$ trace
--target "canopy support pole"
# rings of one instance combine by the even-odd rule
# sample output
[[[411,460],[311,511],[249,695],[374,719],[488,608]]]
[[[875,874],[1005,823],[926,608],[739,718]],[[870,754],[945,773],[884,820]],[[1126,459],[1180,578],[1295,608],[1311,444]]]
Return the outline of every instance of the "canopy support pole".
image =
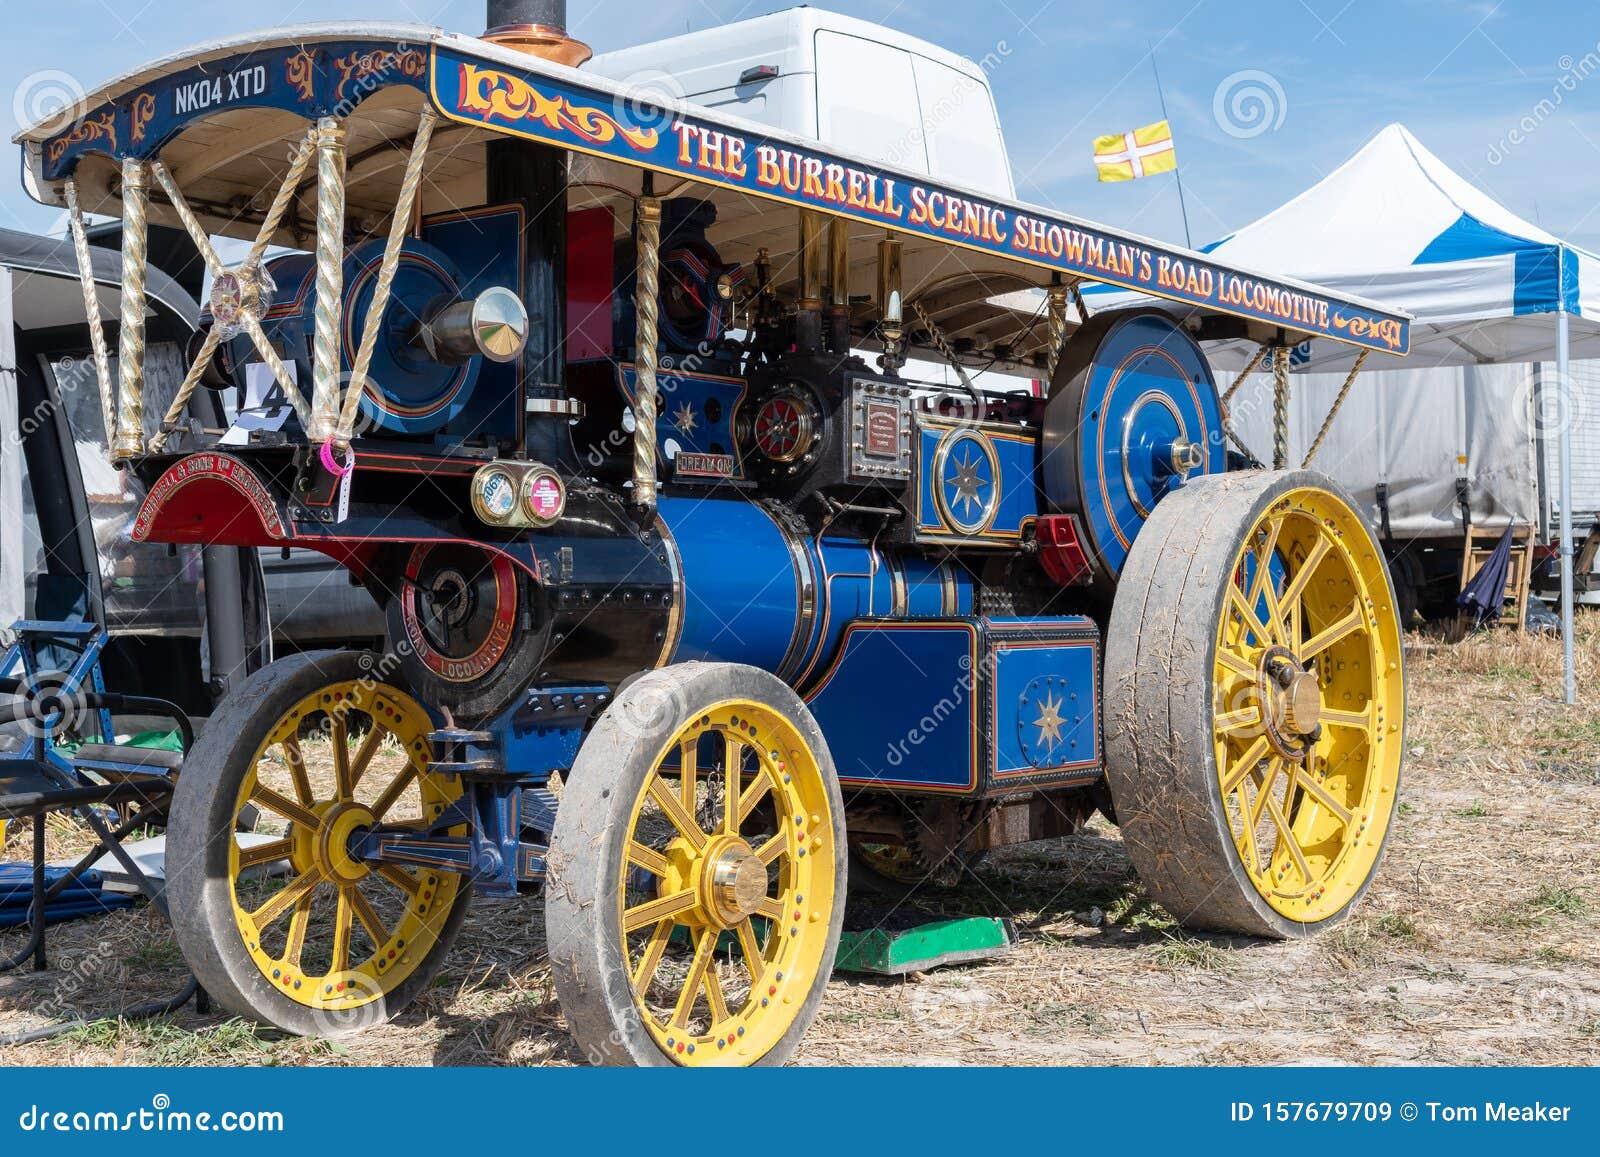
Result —
[[[69,178],[65,183],[65,197],[69,213],[69,221],[81,285],[100,397],[103,423],[108,446],[114,436],[116,408],[109,367],[109,355],[102,322],[90,253],[75,179]]]
[[[148,188],[146,167],[142,159],[126,158],[122,167],[122,189],[123,211],[121,308],[119,346],[119,386],[115,429],[111,437],[111,455],[114,463],[139,455],[143,449],[143,403],[142,392],[145,348],[146,269],[148,234],[147,222]]]
[[[1301,466],[1302,470],[1309,468],[1328,433],[1347,396],[1360,373],[1371,350],[1362,349],[1330,408],[1319,430],[1304,457]]]
[[[1288,460],[1288,412],[1290,391],[1289,376],[1289,348],[1280,344],[1272,349],[1272,367],[1274,380],[1273,445],[1273,467],[1276,471],[1286,469]]]
[[[313,395],[308,440],[314,445],[328,443],[335,437],[340,393],[345,204],[345,134],[341,121],[326,116],[318,121],[317,158],[317,232],[315,330],[313,356]]]
[[[657,483],[656,460],[657,449],[656,436],[659,282],[659,255],[662,201],[653,196],[643,196],[636,203],[637,263],[635,308],[636,314],[636,379],[633,481],[633,501],[646,513],[655,509]]]
[[[878,303],[880,314],[879,336],[884,350],[879,363],[886,374],[895,375],[904,361],[903,346],[905,336],[902,263],[903,243],[890,231],[878,243]]]
[[[1048,344],[1045,385],[1047,393],[1053,381],[1066,340],[1068,292],[1059,275],[1054,275],[1047,291],[1047,320]]]
[[[1572,436],[1573,402],[1569,372],[1569,320],[1563,299],[1557,309],[1557,379],[1561,402],[1558,438],[1559,478],[1560,589],[1563,650],[1564,702],[1570,705],[1576,703],[1574,619],[1574,552],[1572,508]],[[1564,274],[1565,249],[1558,251],[1558,269]],[[1559,292],[1564,292],[1564,278],[1558,276]]]

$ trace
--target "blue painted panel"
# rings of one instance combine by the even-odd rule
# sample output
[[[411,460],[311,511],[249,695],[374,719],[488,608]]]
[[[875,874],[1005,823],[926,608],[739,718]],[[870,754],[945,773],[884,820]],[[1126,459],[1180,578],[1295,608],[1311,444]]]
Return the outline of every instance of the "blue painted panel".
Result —
[[[744,474],[733,434],[734,420],[748,388],[743,379],[712,375],[669,372],[660,372],[658,378],[657,445],[662,461],[668,460],[668,442],[675,443],[680,451],[704,454],[729,455],[733,457],[733,479],[744,479]],[[632,363],[619,366],[619,387],[628,406],[632,407],[637,388],[637,369]]]
[[[926,424],[918,428],[917,525],[919,536],[937,541],[974,540],[1007,543],[1019,539],[1024,521],[1039,514],[1039,498],[1035,480],[1036,438],[966,426]]]
[[[799,584],[783,534],[766,510],[745,499],[665,498],[659,502],[660,515],[676,542],[683,572],[682,635],[672,661],[705,660],[740,662],[777,672],[788,648],[799,610]]]
[[[491,287],[506,287],[522,295],[524,288],[522,209],[516,205],[467,210],[457,214],[432,218],[424,222],[423,238],[451,256],[461,273],[463,296],[475,297]],[[469,399],[444,430],[444,436],[474,437],[489,434],[515,439],[520,434],[519,408],[522,403],[521,363],[495,363],[480,358],[477,381]]]
[[[992,682],[993,758],[991,772],[999,781],[1011,776],[1031,776],[1080,768],[1097,771],[1099,764],[1099,737],[1096,646],[1092,639],[1067,642],[1012,641],[995,640]]]
[[[926,624],[899,622],[851,625],[838,658],[808,702],[826,738],[842,783],[964,792],[974,789],[979,757],[978,695],[975,689],[978,630],[975,624],[952,623]]]

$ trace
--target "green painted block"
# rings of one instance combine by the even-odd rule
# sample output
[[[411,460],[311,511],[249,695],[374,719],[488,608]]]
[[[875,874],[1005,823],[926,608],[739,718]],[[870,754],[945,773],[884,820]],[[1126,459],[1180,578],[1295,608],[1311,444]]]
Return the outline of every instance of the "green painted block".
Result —
[[[1008,953],[1016,943],[1011,921],[999,918],[973,917],[932,923],[901,931],[877,929],[842,932],[835,967],[839,971],[895,975],[997,957]]]

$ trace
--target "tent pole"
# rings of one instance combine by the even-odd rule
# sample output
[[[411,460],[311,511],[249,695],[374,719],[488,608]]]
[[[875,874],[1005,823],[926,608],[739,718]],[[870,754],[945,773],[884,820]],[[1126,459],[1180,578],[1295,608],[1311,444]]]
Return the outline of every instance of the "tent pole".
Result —
[[[1568,704],[1576,703],[1574,619],[1574,551],[1572,511],[1572,432],[1573,402],[1569,372],[1569,322],[1564,296],[1557,307],[1557,379],[1561,403],[1558,434],[1559,456],[1560,593],[1563,648],[1564,700]],[[1562,248],[1557,261],[1564,263],[1566,253]],[[1559,292],[1564,294],[1564,279],[1558,281]]]

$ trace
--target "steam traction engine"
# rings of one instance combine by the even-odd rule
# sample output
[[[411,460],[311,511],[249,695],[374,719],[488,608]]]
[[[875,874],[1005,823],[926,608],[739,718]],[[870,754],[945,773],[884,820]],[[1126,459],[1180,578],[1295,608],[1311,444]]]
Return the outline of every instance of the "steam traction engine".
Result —
[[[481,39],[403,25],[316,26],[209,45],[98,90],[75,119],[22,133],[32,194],[67,208],[81,244],[83,211],[121,215],[126,275],[119,319],[86,292],[98,367],[119,460],[149,487],[135,533],[148,540],[313,548],[340,561],[386,610],[385,653],[301,653],[255,671],[220,704],[181,773],[168,845],[173,917],[186,960],[227,1007],[298,1033],[344,1033],[394,1014],[431,981],[474,895],[543,890],[550,960],[571,1031],[596,1061],[770,1064],[789,1056],[821,1000],[841,925],[846,877],[941,882],[982,849],[1074,831],[1097,807],[1115,818],[1150,892],[1188,925],[1277,937],[1310,933],[1346,915],[1378,865],[1399,781],[1403,703],[1399,631],[1382,557],[1362,519],[1320,475],[1284,469],[1229,472],[1226,414],[1197,337],[1254,338],[1286,384],[1286,347],[1307,337],[1403,354],[1407,322],[1377,306],[1238,270],[1032,207],[982,198],[584,74],[558,4],[507,3]],[[185,228],[211,267],[210,303],[188,365],[161,390],[143,352],[143,274],[148,221]],[[1087,318],[1075,287],[1087,279],[1144,291],[1177,305]],[[239,417],[225,432],[182,420],[198,388],[232,391]],[[1048,380],[1045,397],[973,387],[975,364]],[[913,353],[949,360],[962,385],[930,387],[901,372]],[[212,237],[241,238],[242,261],[225,264]],[[250,840],[236,835],[247,810],[264,816]]]

